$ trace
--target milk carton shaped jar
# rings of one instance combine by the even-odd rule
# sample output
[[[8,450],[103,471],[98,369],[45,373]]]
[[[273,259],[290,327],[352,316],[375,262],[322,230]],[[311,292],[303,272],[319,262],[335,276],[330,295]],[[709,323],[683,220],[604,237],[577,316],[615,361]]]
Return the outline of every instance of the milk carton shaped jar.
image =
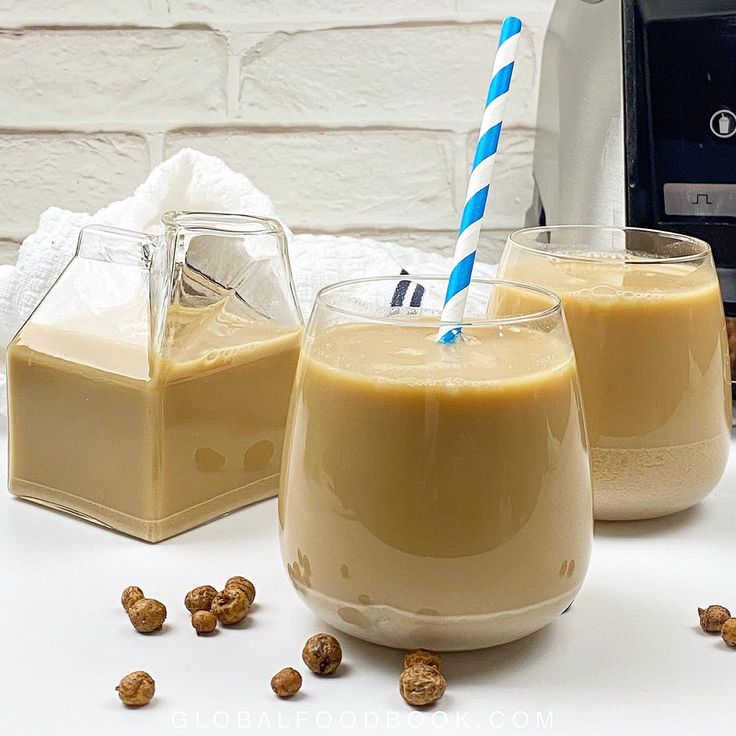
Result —
[[[76,254],[8,348],[9,454],[9,488],[15,495],[72,513],[153,543],[276,493],[287,408],[300,345],[302,322],[293,287],[284,232],[276,221],[243,215],[168,212],[164,217],[161,237],[96,226],[81,231]]]

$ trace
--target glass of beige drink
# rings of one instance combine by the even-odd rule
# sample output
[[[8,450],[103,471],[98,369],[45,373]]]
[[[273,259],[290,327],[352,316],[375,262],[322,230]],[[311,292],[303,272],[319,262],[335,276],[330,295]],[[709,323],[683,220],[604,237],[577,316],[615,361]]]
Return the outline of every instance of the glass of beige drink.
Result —
[[[563,226],[522,230],[510,235],[499,268],[500,276],[523,280],[550,289],[560,296],[575,348],[583,396],[590,447],[596,519],[611,520],[645,519],[681,511],[700,501],[715,487],[723,472],[728,455],[731,412],[727,341],[723,308],[716,273],[709,246],[701,240],[677,234],[637,229]]]
[[[289,398],[297,362],[302,330],[300,313],[294,295],[283,230],[275,221],[241,215],[202,213],[169,213],[164,216],[164,233],[158,237],[94,226],[83,230],[75,257],[7,349],[9,407],[9,489],[19,496],[85,517],[154,543],[276,492]]]
[[[447,280],[436,277],[411,277],[421,284],[400,307],[387,306],[402,287],[395,277],[343,282],[320,291],[307,329],[292,397],[282,470],[279,503],[282,554],[292,582],[307,604],[328,623],[357,637],[388,646],[459,650],[486,647],[518,639],[546,625],[568,607],[581,585],[588,565],[592,534],[592,500],[588,460],[573,351],[557,297],[545,290],[499,281],[473,281],[461,336],[451,345],[438,344],[437,337]]]

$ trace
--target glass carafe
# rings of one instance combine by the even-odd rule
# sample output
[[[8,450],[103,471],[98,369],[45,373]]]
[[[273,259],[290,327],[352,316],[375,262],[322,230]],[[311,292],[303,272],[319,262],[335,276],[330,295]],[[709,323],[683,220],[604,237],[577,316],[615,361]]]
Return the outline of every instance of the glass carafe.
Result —
[[[284,232],[274,220],[243,215],[170,212],[163,216],[163,233],[157,237],[95,225],[82,230],[75,256],[8,348],[9,486],[12,493],[90,519],[148,541],[164,539],[257,500],[275,494],[289,398],[299,352],[302,324],[291,275]]]

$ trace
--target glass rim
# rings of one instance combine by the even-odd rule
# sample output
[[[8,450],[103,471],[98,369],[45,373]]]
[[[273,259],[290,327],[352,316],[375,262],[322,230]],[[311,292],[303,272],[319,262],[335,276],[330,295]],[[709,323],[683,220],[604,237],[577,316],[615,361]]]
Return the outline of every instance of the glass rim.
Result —
[[[160,217],[164,226],[184,229],[189,232],[202,233],[215,233],[221,235],[245,235],[281,234],[283,230],[279,222],[274,218],[243,213],[230,213],[211,211],[201,211],[169,210]]]
[[[639,257],[635,260],[623,259],[623,265],[644,265],[685,263],[698,260],[708,256],[711,252],[711,247],[707,242],[694,236],[651,228],[623,226],[589,225],[551,225],[516,229],[508,235],[508,242],[515,247],[532,253],[570,261],[599,263],[599,259],[589,255],[560,253],[544,250],[531,244],[520,242],[517,236],[535,233],[573,231],[588,231],[630,233],[640,233],[673,239],[678,242],[689,243],[699,248],[698,252],[679,256],[648,257]]]
[[[464,318],[460,321],[442,321],[441,315],[419,323],[415,320],[370,314],[360,310],[339,306],[326,299],[330,293],[354,286],[379,282],[396,283],[402,280],[421,281],[448,282],[449,276],[434,274],[408,274],[389,276],[362,277],[344,280],[327,285],[318,291],[315,298],[314,314],[318,306],[334,312],[365,321],[391,325],[441,329],[444,326],[451,325],[462,328],[483,327],[529,323],[557,314],[562,315],[562,306],[560,298],[553,292],[545,288],[522,282],[497,278],[471,278],[471,285],[478,284],[489,286],[503,285],[513,287],[523,291],[536,293],[550,299],[552,305],[545,309],[507,317],[468,319]]]

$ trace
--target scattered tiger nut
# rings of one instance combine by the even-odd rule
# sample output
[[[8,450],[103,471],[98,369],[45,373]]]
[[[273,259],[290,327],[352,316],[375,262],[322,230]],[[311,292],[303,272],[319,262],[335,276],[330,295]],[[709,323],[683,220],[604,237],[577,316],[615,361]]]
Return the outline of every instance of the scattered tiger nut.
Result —
[[[228,579],[225,585],[225,589],[232,587],[240,588],[245,594],[249,604],[252,605],[255,598],[256,592],[255,587],[251,581],[241,576],[235,576]]]
[[[435,667],[422,664],[416,664],[404,670],[400,676],[399,685],[400,694],[407,703],[414,706],[424,706],[433,704],[440,700],[445,692],[447,684],[445,678]]]
[[[195,612],[192,617],[191,622],[193,627],[199,636],[213,632],[217,625],[217,617],[210,611],[199,610]]]
[[[166,607],[160,602],[154,599],[142,598],[131,605],[128,611],[129,618],[132,624],[137,631],[143,633],[149,633],[161,629],[167,614]]]
[[[121,596],[121,603],[126,613],[134,603],[144,598],[145,597],[143,592],[138,586],[127,586],[124,590]]]
[[[721,636],[726,645],[730,647],[736,647],[736,618],[728,618],[723,624],[721,630]]]
[[[720,633],[723,623],[732,616],[728,609],[720,605],[709,605],[706,609],[698,608],[699,619],[702,630],[707,633]]]
[[[188,611],[193,614],[199,611],[210,611],[213,600],[217,594],[217,590],[213,586],[207,585],[203,585],[195,588],[187,593],[185,597],[185,605]]]
[[[140,706],[147,705],[152,699],[155,693],[155,682],[151,676],[145,671],[134,671],[122,678],[116,689],[120,699],[126,706]]]
[[[336,671],[342,660],[342,652],[340,644],[334,636],[324,633],[319,633],[309,638],[303,648],[302,657],[303,661],[312,672],[319,675],[330,675]]]
[[[246,616],[248,612],[249,606],[247,598],[244,592],[240,588],[230,587],[218,593],[212,601],[211,611],[223,625],[233,625],[243,620]]]
[[[442,672],[442,659],[440,654],[431,650],[421,649],[417,649],[406,652],[404,659],[404,669],[420,664],[430,666],[436,668],[438,672]]]
[[[289,698],[296,694],[300,689],[302,685],[302,678],[300,673],[293,668],[287,667],[278,672],[271,680],[271,688],[276,695],[281,698]]]

